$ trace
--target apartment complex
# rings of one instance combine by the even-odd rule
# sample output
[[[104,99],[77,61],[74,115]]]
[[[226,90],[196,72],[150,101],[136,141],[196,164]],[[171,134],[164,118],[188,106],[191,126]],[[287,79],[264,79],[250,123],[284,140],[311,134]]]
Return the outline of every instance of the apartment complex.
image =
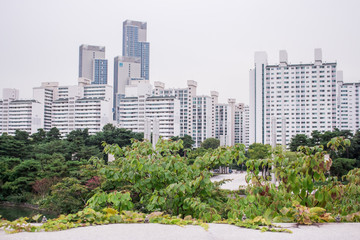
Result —
[[[354,83],[344,83],[343,79],[342,72],[339,72],[337,76],[338,77],[337,82],[338,86],[337,103],[337,128],[341,130],[351,130],[354,132],[360,128],[360,120],[359,116],[360,104],[359,98],[360,88],[360,82]]]
[[[149,121],[152,130],[156,118],[158,120],[159,128],[159,135],[165,138],[169,138],[173,136],[178,136],[180,133],[180,101],[173,96],[157,96],[152,94],[152,87],[148,80],[132,80],[130,85],[125,87],[126,90],[124,95],[119,97],[117,107],[118,105],[117,113],[118,127],[129,129],[135,132],[145,132],[145,126]],[[151,126],[151,120],[153,123]]]
[[[105,46],[100,46],[86,45],[84,44],[79,47],[79,78],[85,78],[91,80],[91,84],[107,84],[108,72],[108,62],[105,58]]]
[[[199,147],[204,140],[211,137],[217,138],[221,140],[222,145],[232,145],[235,143],[250,142],[244,138],[248,136],[248,131],[241,130],[245,125],[245,109],[243,104],[236,104],[234,99],[230,99],[228,104],[218,103],[218,92],[212,91],[211,96],[201,95],[197,95],[197,82],[192,80],[187,80],[187,87],[183,88],[165,88],[165,84],[161,82],[155,82],[154,90],[149,82],[145,80],[132,80],[132,84],[125,86],[125,96],[120,99],[118,103],[118,123],[119,127],[123,127],[138,132],[143,132],[146,123],[146,119],[160,119],[160,135],[165,137],[190,135],[195,142],[194,147]],[[236,140],[234,132],[236,128],[239,130]],[[162,109],[167,109],[167,115],[162,112]],[[241,119],[235,120],[236,113]],[[166,121],[162,121],[162,117],[166,115]],[[248,110],[247,112],[247,125],[248,123]],[[148,112],[151,108],[152,114]],[[174,128],[173,132],[168,130]],[[168,129],[167,132],[161,129]],[[167,125],[168,122],[172,126]]]
[[[3,89],[3,98],[0,102],[0,134],[5,133],[12,135],[14,135],[16,130],[27,131],[30,135],[36,132],[38,128],[43,128],[44,124],[43,119],[43,113],[41,105],[38,101],[34,100],[25,100],[19,99],[19,91],[16,89],[9,89],[5,88],[7,89]]]
[[[290,64],[288,61],[287,51],[281,50],[280,55],[279,64],[271,65],[267,63],[267,56],[265,52],[255,52],[255,68],[250,71],[250,144],[255,142],[267,144],[272,144],[274,140],[277,144],[281,144],[284,136],[286,144],[290,143],[291,138],[297,134],[305,134],[310,135],[312,131],[316,130],[321,131],[331,131],[336,127],[354,130],[359,126],[359,121],[356,117],[358,102],[358,96],[356,96],[357,84],[344,84],[342,80],[342,73],[337,71],[337,62],[324,62],[322,59],[322,53],[321,49],[315,49],[315,58],[313,63],[308,63]],[[274,127],[275,138],[271,137]]]
[[[33,88],[33,93],[34,99],[30,100],[18,100],[18,91],[13,89],[5,89],[3,94],[4,98],[1,102],[1,133],[14,134],[16,129],[26,131],[31,134],[36,132],[40,127],[47,131],[54,127],[58,128],[63,137],[73,130],[87,128],[91,134],[101,131],[104,125],[112,122],[112,86],[101,84],[92,85],[90,79],[80,78],[77,85],[71,86],[61,86],[56,82],[45,82],[39,87]]]

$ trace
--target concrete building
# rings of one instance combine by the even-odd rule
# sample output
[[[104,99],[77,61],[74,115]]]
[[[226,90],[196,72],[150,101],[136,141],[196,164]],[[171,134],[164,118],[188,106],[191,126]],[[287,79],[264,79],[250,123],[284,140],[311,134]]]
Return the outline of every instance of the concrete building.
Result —
[[[190,123],[191,123],[191,135],[190,135],[195,142],[194,147],[200,147],[202,142],[206,139],[212,137],[212,100],[210,96],[196,96],[192,98],[191,108],[192,116]]]
[[[265,52],[255,52],[255,67],[250,72],[250,145],[254,142],[268,144],[272,144],[271,135],[272,127],[271,120],[275,119],[276,136],[275,140],[277,144],[282,144],[282,133],[286,130],[286,143],[288,144],[292,137],[298,134],[305,134],[310,135],[312,131],[317,130],[322,131],[333,130],[336,126],[336,98],[337,94],[336,73],[337,62],[322,62],[322,49],[315,49],[315,58],[313,63],[306,63],[292,64],[288,62],[287,52],[283,50],[280,53],[279,64],[271,65],[267,63],[267,56]],[[281,125],[284,118],[286,123],[284,129]]]
[[[192,80],[187,80],[187,88],[173,88],[165,89],[165,84],[161,82],[155,82],[155,87],[152,93],[156,96],[175,96],[180,102],[180,136],[188,135],[192,137],[192,118],[193,120],[192,114],[193,110],[192,105],[192,100],[196,95],[197,86],[197,82]]]
[[[225,146],[229,146],[233,145],[232,142],[232,138],[233,134],[232,129],[232,110],[230,105],[228,104],[221,104],[217,103],[219,104],[215,104],[215,135],[213,135],[213,137],[220,140],[220,145]]]
[[[360,104],[359,98],[360,86],[360,82],[354,83],[344,83],[343,78],[343,74],[339,71],[337,75],[338,92],[337,97],[337,128],[341,130],[351,130],[354,134],[360,127],[360,120],[359,116]]]
[[[100,46],[86,45],[84,44],[79,47],[79,78],[83,78],[90,79],[92,84],[107,84],[108,70],[108,62],[105,58],[105,46]]]
[[[128,57],[133,57],[140,58],[141,64],[141,72],[140,76],[145,79],[149,81],[149,51],[150,45],[147,41],[147,23],[138,21],[127,20],[123,22],[123,56]]]
[[[52,127],[57,127],[63,137],[72,131],[78,129],[88,129],[90,134],[94,134],[102,130],[103,126],[109,123],[112,123],[112,87],[108,85],[92,85],[88,79],[80,78],[78,84],[73,86],[59,86],[57,89],[57,95],[52,104]]]
[[[238,143],[244,144],[247,149],[249,146],[249,122],[250,124],[249,117],[249,106],[245,106],[244,104],[240,103],[235,105],[234,129],[234,140],[235,144]]]
[[[0,134],[7,133],[10,135],[14,135],[16,130],[27,131],[30,135],[36,132],[38,128],[43,128],[43,117],[43,111],[39,102],[35,100],[23,100],[19,99],[19,91],[16,89],[8,89],[4,88],[3,91],[3,98],[0,102],[0,111],[1,121],[0,130]]]
[[[241,130],[239,129],[249,125],[248,112],[248,108],[246,108],[247,118],[246,125],[244,119],[236,125],[235,122],[235,113],[238,105],[236,104],[235,99],[229,99],[227,104],[223,104],[218,102],[219,93],[215,91],[211,91],[211,96],[197,96],[197,82],[190,80],[187,83],[187,88],[173,88],[165,89],[165,84],[161,82],[155,82],[155,87],[152,93],[157,96],[174,96],[180,100],[180,136],[184,136],[186,134],[192,137],[195,142],[194,146],[199,147],[202,141],[210,137],[216,138],[221,140],[222,145],[233,145],[236,143],[244,143],[241,141],[245,141],[245,133],[248,133],[248,130]],[[235,126],[239,130],[237,142],[235,140]],[[241,118],[245,119],[245,112],[243,109],[241,113]]]
[[[130,84],[130,80],[144,80],[140,77],[141,75],[141,59],[134,57],[126,57],[118,56],[114,58],[114,67],[113,100],[113,109],[114,113],[113,118],[115,121],[118,114],[116,111],[117,109],[117,104],[119,100],[119,96],[125,96],[125,87]]]
[[[173,96],[165,95],[167,96],[153,95],[151,85],[147,80],[142,80],[138,81],[134,81],[128,86],[126,86],[125,95],[119,99],[118,108],[117,112],[119,113],[118,118],[118,127],[129,129],[135,132],[144,132],[146,123],[150,125],[151,130],[154,126],[154,122],[157,118],[159,127],[159,135],[165,138],[169,138],[173,136],[178,136],[180,133],[180,101]]]
[[[34,87],[33,90],[33,98],[37,101],[42,105],[42,109],[44,109],[44,125],[43,129],[48,132],[52,127],[52,108],[53,102],[57,97],[57,92],[59,84],[58,82],[43,82],[40,87]]]

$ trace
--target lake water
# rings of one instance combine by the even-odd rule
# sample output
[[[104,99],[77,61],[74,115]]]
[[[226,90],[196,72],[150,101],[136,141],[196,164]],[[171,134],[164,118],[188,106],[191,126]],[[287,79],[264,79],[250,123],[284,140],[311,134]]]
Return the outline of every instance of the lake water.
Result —
[[[21,206],[10,206],[0,205],[0,215],[4,218],[8,220],[12,221],[21,217],[31,217],[37,214],[41,214],[47,216],[45,217],[49,219],[51,218],[55,218],[57,217],[55,214],[44,211],[39,210]],[[42,218],[41,216],[40,220]]]

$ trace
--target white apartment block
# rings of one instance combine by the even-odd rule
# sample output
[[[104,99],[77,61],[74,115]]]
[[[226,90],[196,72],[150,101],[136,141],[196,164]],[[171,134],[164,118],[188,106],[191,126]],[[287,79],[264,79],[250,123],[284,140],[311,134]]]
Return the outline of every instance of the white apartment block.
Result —
[[[230,104],[215,104],[215,133],[214,137],[220,140],[220,145],[224,146],[228,146],[233,144],[231,142],[233,133],[231,127],[233,126],[231,122],[232,120],[232,111],[231,106],[228,105]]]
[[[33,88],[33,97],[41,104],[44,114],[44,130],[48,130],[54,127],[58,128],[62,136],[65,136],[74,130],[88,128],[91,135],[102,130],[103,126],[112,122],[112,87],[104,84],[99,84],[91,85],[91,80],[84,78],[79,78],[78,85],[68,86],[61,86],[56,82],[45,82],[39,87]]]
[[[42,107],[44,110],[44,125],[43,129],[48,132],[52,127],[52,106],[54,99],[54,94],[56,97],[57,93],[58,85],[60,85],[56,82],[43,82],[40,87],[34,87],[33,90],[33,99],[34,99],[41,103]]]
[[[234,129],[234,140],[235,144],[240,143],[244,144],[247,149],[249,146],[249,106],[245,106],[245,105],[240,103],[235,105]]]
[[[235,103],[235,99],[229,99],[227,104],[222,104],[218,102],[219,93],[213,90],[209,100],[209,96],[197,96],[196,93],[197,83],[189,79],[187,88],[175,88],[165,89],[165,84],[161,82],[155,82],[155,87],[152,93],[156,96],[174,96],[180,100],[180,136],[184,136],[186,134],[192,137],[195,142],[194,146],[199,147],[202,141],[210,137],[216,138],[220,140],[222,145],[233,145],[236,143],[245,143],[245,137],[247,137],[247,145],[248,143],[248,130],[244,131],[239,129],[245,127],[245,120],[243,120],[236,125],[235,122],[235,113],[237,110],[238,105]],[[240,115],[242,119],[245,119],[245,112],[243,106]],[[246,122],[248,127],[249,121],[248,107],[246,108],[247,118]],[[238,135],[238,139],[236,142],[235,130],[236,126],[239,131]]]
[[[208,96],[196,96],[197,88],[197,82],[192,80],[187,80],[187,88],[175,88],[165,89],[164,83],[160,82],[155,82],[155,87],[152,93],[156,96],[172,96],[180,101],[180,136],[188,135],[192,137],[195,142],[194,147],[200,147],[202,142],[206,139],[213,136],[212,131],[212,110],[213,112],[212,104],[212,98]]]
[[[141,80],[139,81],[132,81],[132,85],[126,86],[125,96],[120,97],[117,108],[118,116],[117,115],[118,123],[118,127],[129,129],[135,132],[144,132],[145,128],[145,121],[148,120],[153,121],[158,118],[159,122],[159,135],[165,138],[168,138],[180,135],[180,101],[173,96],[160,96],[151,94],[152,90],[151,85],[147,80]]]
[[[210,96],[196,96],[192,98],[191,110],[192,114],[192,120],[191,129],[192,131],[190,135],[195,142],[194,147],[200,147],[202,142],[206,139],[212,137],[212,100]]]
[[[43,128],[43,111],[39,102],[35,100],[23,100],[19,99],[19,91],[16,89],[3,89],[3,100],[0,101],[0,109],[1,123],[0,134],[4,133],[8,133],[10,135],[14,135],[16,130],[27,131],[30,135],[36,132],[38,128]]]
[[[161,82],[155,82],[155,86],[153,92],[152,90],[153,95],[158,96],[175,96],[180,102],[180,136],[188,135],[192,137],[192,125],[191,127],[192,119],[192,98],[196,96],[197,82],[192,80],[187,80],[187,88],[173,88],[165,89],[165,84]]]
[[[354,134],[360,127],[360,122],[359,114],[360,106],[359,96],[360,88],[360,82],[356,83],[344,83],[343,80],[342,72],[338,72],[337,81],[338,85],[337,106],[337,128],[341,130],[351,130]]]
[[[281,145],[283,132],[282,127],[282,122],[285,118],[286,126],[286,144],[288,144],[293,136],[297,134],[305,134],[310,135],[313,130],[324,131],[333,130],[336,126],[336,105],[337,99],[336,62],[323,62],[321,49],[315,49],[315,59],[314,63],[306,63],[292,64],[288,62],[287,51],[280,51],[280,63],[275,65],[269,65],[267,62],[267,56],[265,52],[255,52],[255,68],[250,71],[250,144],[255,143],[273,144],[271,138],[272,127],[271,121],[275,121],[276,135],[276,143]]]

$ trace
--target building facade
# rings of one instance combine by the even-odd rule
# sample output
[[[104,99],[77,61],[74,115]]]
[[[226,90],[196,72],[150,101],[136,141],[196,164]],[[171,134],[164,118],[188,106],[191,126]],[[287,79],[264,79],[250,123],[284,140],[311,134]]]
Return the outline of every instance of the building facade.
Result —
[[[101,46],[86,45],[84,44],[79,47],[79,78],[83,78],[90,79],[92,84],[107,84],[108,72],[108,62],[105,58],[105,47]]]
[[[140,76],[145,79],[149,81],[149,63],[150,45],[147,41],[147,23],[138,21],[127,20],[123,22],[123,56],[128,57],[133,57],[140,58],[141,65],[141,69]]]
[[[41,105],[38,101],[34,100],[25,100],[19,99],[19,91],[16,89],[3,89],[3,98],[0,102],[0,111],[1,121],[0,130],[0,134],[6,133],[10,135],[14,135],[17,130],[25,131],[30,134],[32,134],[36,132],[38,128],[43,128],[44,124],[43,118],[43,111]]]
[[[117,105],[119,98],[125,96],[125,87],[130,85],[131,80],[135,79],[140,80],[144,79],[140,77],[141,75],[141,59],[134,57],[128,57],[118,56],[114,58],[114,72],[113,95],[113,119],[116,120],[118,106]]]
[[[284,137],[287,145],[290,142],[291,138],[297,134],[305,134],[310,135],[313,130],[324,131],[333,130],[336,126],[337,82],[336,78],[337,66],[336,62],[322,62],[322,49],[315,49],[315,58],[313,63],[289,64],[286,51],[280,51],[280,55],[279,64],[271,65],[267,63],[267,55],[263,52],[259,52],[255,53],[255,68],[250,71],[250,145],[254,142],[268,144],[272,144],[275,138],[276,144],[282,144]],[[271,136],[273,126],[275,129],[276,138]],[[285,130],[282,125],[285,120]]]
[[[151,84],[147,81],[141,80],[139,81],[132,81],[132,84],[126,87],[125,95],[121,96],[118,103],[118,127],[129,129],[135,132],[144,132],[146,121],[154,122],[152,123],[151,130],[153,127],[155,119],[157,119],[159,123],[159,135],[167,139],[173,136],[178,136],[180,133],[180,101],[173,96],[165,96],[153,95]]]
[[[337,79],[338,88],[337,101],[337,128],[341,130],[351,130],[354,134],[360,127],[360,120],[359,116],[360,106],[359,96],[360,90],[360,82],[354,83],[344,83],[343,79],[342,72],[338,72]]]

